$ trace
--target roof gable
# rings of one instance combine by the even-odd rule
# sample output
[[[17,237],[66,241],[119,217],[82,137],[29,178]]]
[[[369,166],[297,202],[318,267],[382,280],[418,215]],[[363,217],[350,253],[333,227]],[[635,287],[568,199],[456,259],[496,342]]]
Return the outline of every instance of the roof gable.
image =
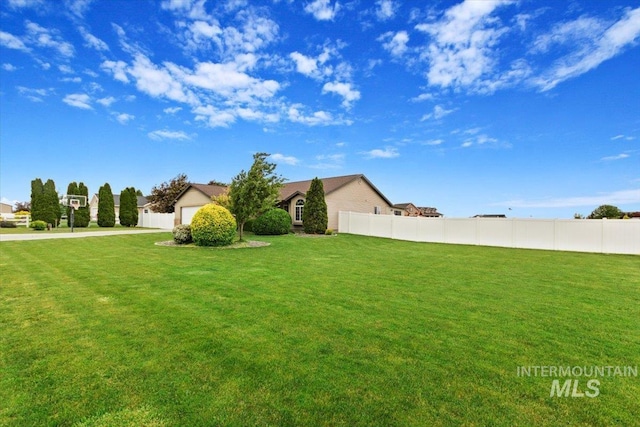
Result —
[[[325,196],[330,194],[358,179],[361,179],[365,182],[391,207],[392,203],[362,174],[355,174],[353,175],[339,176],[335,177],[321,178],[323,185]],[[298,194],[306,194],[310,187],[312,180],[301,181],[284,183],[280,190],[280,201],[287,201]]]

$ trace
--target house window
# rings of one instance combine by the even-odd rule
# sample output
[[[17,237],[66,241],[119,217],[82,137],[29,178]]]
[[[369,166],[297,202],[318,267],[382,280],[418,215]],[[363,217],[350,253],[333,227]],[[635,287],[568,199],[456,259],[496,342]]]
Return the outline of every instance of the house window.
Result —
[[[402,212],[399,210],[395,210],[394,213],[395,216],[402,216]]]
[[[379,206],[375,206],[374,209],[374,214],[378,215],[382,213],[381,211],[381,207]]]
[[[295,221],[298,222],[302,222],[304,204],[304,200],[301,199],[296,202],[295,209]]]

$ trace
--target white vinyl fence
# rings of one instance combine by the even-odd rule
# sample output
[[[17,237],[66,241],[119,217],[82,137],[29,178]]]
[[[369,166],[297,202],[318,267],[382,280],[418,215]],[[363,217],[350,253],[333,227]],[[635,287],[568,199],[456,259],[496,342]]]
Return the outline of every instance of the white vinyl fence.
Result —
[[[25,215],[18,215],[11,213],[4,213],[0,215],[4,221],[12,222],[16,224],[16,226],[22,226],[29,227],[31,221],[30,218],[31,218],[29,214]]]
[[[139,215],[137,227],[165,229],[169,230],[173,229],[174,225],[174,213],[143,213]]]
[[[339,216],[339,232],[421,242],[429,242],[553,250],[626,254],[640,255],[640,220],[631,219],[627,220],[557,219],[477,218],[431,218],[388,215],[379,215],[340,211]]]

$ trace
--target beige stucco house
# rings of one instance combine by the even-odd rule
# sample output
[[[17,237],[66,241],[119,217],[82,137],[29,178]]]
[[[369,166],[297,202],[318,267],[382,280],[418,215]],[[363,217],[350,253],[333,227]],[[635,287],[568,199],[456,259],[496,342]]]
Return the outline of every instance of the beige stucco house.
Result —
[[[218,196],[227,191],[227,187],[218,185],[196,184],[189,184],[178,194],[174,207],[174,221],[175,225],[182,224],[190,224],[192,218],[196,211],[205,204],[210,203],[213,196]]]
[[[0,203],[0,214],[7,213],[12,213],[13,211],[13,209],[12,205],[5,203]]]
[[[389,215],[395,213],[392,204],[363,174],[352,175],[324,178],[322,179],[328,216],[328,228],[338,229],[338,211],[347,211]],[[219,195],[226,191],[228,187],[200,184],[189,184],[177,197],[175,205],[175,224],[189,224],[193,215],[203,205],[211,202],[211,197]],[[280,207],[288,211],[292,218],[294,227],[301,226],[306,192],[310,189],[311,179],[306,181],[288,182],[284,184],[280,191]]]
[[[324,178],[321,179],[324,191],[328,217],[328,228],[338,230],[338,215],[340,211],[346,211],[388,215],[393,213],[392,203],[362,174]],[[280,191],[280,207],[288,211],[292,218],[294,227],[302,225],[302,215],[304,208],[305,196],[311,185],[311,180],[285,183]]]

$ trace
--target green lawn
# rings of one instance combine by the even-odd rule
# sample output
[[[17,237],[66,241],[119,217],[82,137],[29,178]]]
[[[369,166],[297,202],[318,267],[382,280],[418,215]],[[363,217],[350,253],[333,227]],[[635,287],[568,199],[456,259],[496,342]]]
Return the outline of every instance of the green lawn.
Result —
[[[19,226],[15,228],[0,228],[0,234],[26,234],[35,233],[40,234],[63,233],[72,233],[71,228],[66,225],[64,221],[59,227],[48,230],[37,231],[31,228],[28,228],[24,226]],[[118,224],[113,227],[99,227],[96,222],[92,222],[89,227],[74,227],[73,232],[84,232],[107,231],[116,231],[131,230],[132,228],[128,227],[124,227]],[[141,229],[139,226],[132,229]]]
[[[640,257],[415,243],[348,235],[317,238],[290,236],[266,238],[268,247],[229,250],[154,246],[154,241],[170,239],[170,233],[0,243],[0,425],[5,426],[196,426],[201,425],[270,426],[585,425],[634,425],[640,412],[640,377],[601,377],[597,398],[549,397],[553,377],[518,377],[517,366],[640,366]],[[578,379],[584,393],[587,378]]]

